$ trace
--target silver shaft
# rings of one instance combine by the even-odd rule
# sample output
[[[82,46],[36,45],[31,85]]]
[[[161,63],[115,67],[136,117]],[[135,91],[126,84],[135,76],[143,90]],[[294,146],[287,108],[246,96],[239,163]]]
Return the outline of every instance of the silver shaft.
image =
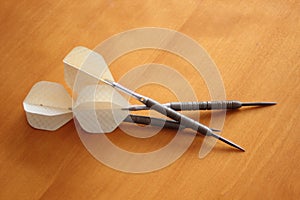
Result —
[[[189,118],[182,114],[177,112],[172,109],[167,107],[152,99],[139,94],[134,92],[115,82],[109,80],[101,79],[99,80],[114,87],[121,91],[131,96],[132,96],[148,107],[155,110],[160,113],[167,116],[176,121],[181,123],[181,124],[187,128],[190,128],[197,131],[202,134],[214,137],[227,144],[233,147],[242,151],[246,151],[243,148],[236,144],[220,136],[213,133],[211,129],[210,129],[206,126],[196,121]]]

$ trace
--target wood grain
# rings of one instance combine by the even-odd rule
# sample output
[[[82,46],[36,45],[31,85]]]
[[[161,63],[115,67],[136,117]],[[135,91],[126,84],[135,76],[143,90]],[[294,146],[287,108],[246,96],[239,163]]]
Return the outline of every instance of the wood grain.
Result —
[[[0,199],[167,199],[299,199],[300,195],[299,151],[300,139],[299,135],[300,65],[300,6],[298,1],[265,0],[247,1],[233,0],[230,4],[222,1],[104,1],[78,0],[42,1],[32,0],[18,1],[13,0],[0,2],[0,51],[1,55],[0,64],[1,83],[0,88],[2,111],[0,115]],[[186,153],[173,164],[161,170],[145,174],[129,174],[117,171],[105,166],[93,158],[82,145],[72,121],[54,133],[32,129],[27,123],[22,106],[22,102],[34,83],[41,80],[58,82],[64,85],[62,60],[73,47],[81,45],[91,48],[113,35],[134,28],[150,26],[169,28],[182,32],[200,43],[209,53],[216,63],[222,76],[228,99],[235,99],[243,101],[277,101],[278,105],[271,107],[256,109],[246,109],[228,113],[222,134],[246,148],[245,154],[228,150],[227,146],[218,143],[210,154],[202,160],[197,158],[202,137],[197,137]],[[113,63],[112,69],[117,80],[133,66],[153,61],[171,66],[188,78],[199,99],[209,99],[209,94],[203,81],[195,78],[188,63],[176,59],[171,55],[164,52],[146,50],[126,55]],[[140,140],[128,139],[122,140],[122,131],[118,129],[110,137],[116,144],[134,151],[149,151],[161,147],[162,143],[156,139],[146,140],[139,145]],[[150,93],[149,88],[144,90],[146,94],[164,102],[171,100],[165,98],[163,89],[158,93]],[[164,129],[165,137],[159,137],[163,142],[167,142],[173,137],[174,131]],[[207,113],[203,113],[202,123],[208,124],[211,116]],[[122,70],[117,70],[117,66],[122,66]]]

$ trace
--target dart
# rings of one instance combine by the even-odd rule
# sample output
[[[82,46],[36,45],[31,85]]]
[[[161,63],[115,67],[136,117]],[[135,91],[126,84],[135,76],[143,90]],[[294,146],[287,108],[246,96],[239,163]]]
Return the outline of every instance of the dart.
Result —
[[[57,83],[45,81],[40,81],[34,85],[23,102],[23,106],[25,111],[28,123],[34,128],[43,130],[54,131],[58,129],[73,119],[72,101],[71,97],[62,85]],[[146,116],[134,115],[128,114],[124,120],[124,122],[147,125],[157,126],[165,128],[180,129],[185,128],[176,121],[150,117]],[[105,109],[100,110],[105,114]],[[88,130],[91,129],[88,127],[84,127]],[[220,131],[215,129],[212,131]],[[111,130],[104,130],[107,131],[113,131]],[[78,108],[76,109],[78,113]],[[81,118],[78,120],[82,120]]]
[[[121,108],[128,107],[128,102],[123,100],[116,90],[110,90],[106,87],[92,86],[88,86],[96,83],[101,82],[133,97],[150,108],[180,123],[186,128],[192,129],[203,135],[211,136],[239,150],[244,151],[244,149],[238,145],[216,134],[208,127],[188,117],[169,108],[150,98],[134,92],[115,82],[104,60],[101,55],[82,47],[77,47],[70,52],[64,59],[65,69],[65,73],[72,71],[74,75],[77,70],[76,76],[85,84],[75,85],[74,77],[64,75],[69,79],[65,81],[70,84],[68,85],[79,92],[79,95],[76,104],[78,104],[78,113],[75,108],[74,112],[80,124],[85,130],[89,128],[88,132],[100,132],[105,133],[110,132],[122,121],[127,117],[126,110]],[[92,108],[84,109],[88,106],[92,106],[102,104],[106,98],[104,94],[108,92],[110,97],[117,97],[111,100],[111,101],[115,107],[111,109],[107,109],[108,112],[96,112],[97,113],[93,118],[104,119],[102,120],[98,120],[101,124],[93,123],[92,126],[87,116],[91,116],[95,113],[91,113]],[[106,92],[100,92],[98,89],[102,90],[105,88]],[[86,99],[87,96],[91,97],[93,99]],[[73,59],[74,57],[78,59],[75,62]],[[95,105],[90,104],[91,100]],[[81,105],[83,109],[80,109],[80,103]],[[98,68],[95,70],[93,66]],[[116,117],[118,119],[111,120]],[[95,106],[96,111],[98,106]],[[81,65],[77,63],[83,63]],[[103,108],[103,106],[98,105]]]
[[[241,151],[245,151],[243,148],[229,140],[214,133],[220,131],[208,127],[176,111],[191,110],[203,110],[236,109],[248,106],[266,106],[275,105],[275,102],[251,102],[229,101],[180,102],[175,102],[162,104],[149,97],[142,95],[131,90],[116,82],[113,77],[105,61],[101,55],[91,50],[84,47],[76,47],[63,59],[64,67],[64,75],[66,83],[73,91],[73,99],[68,93],[63,86],[57,83],[42,81],[34,85],[23,102],[23,106],[25,111],[28,122],[34,128],[53,131],[59,128],[75,117],[84,131],[91,133],[109,133],[113,131],[123,122],[127,122],[148,125],[158,126],[166,128],[184,129],[187,128],[194,130],[203,135],[215,138]],[[154,110],[170,118],[170,119],[153,118],[148,116],[132,115],[129,111],[148,110]],[[126,94],[136,99],[144,105],[131,105],[119,92]]]
[[[231,101],[213,101],[193,102],[175,102],[163,104],[163,105],[168,107],[176,111],[198,110],[221,110],[225,109],[232,110],[238,109],[242,107],[257,106],[262,106],[260,107],[275,105],[278,103],[274,102],[242,102],[234,100],[229,100]],[[131,106],[123,109],[131,111],[148,110],[149,110],[149,107],[142,105],[133,105]]]
[[[178,121],[136,115],[132,115],[121,108],[129,106],[128,102],[116,91],[110,87],[103,85],[97,85],[85,87],[78,96],[76,101],[72,104],[72,98],[61,84],[45,81],[41,81],[34,85],[23,102],[23,106],[27,117],[28,123],[33,127],[39,129],[53,131],[58,129],[72,119],[74,115],[79,123],[86,132],[95,133],[109,133],[116,129],[123,121],[132,123],[157,126],[162,126],[166,128],[180,129],[184,128]],[[94,62],[89,62],[89,66],[106,65],[105,62],[101,56],[84,47],[77,47],[64,59],[65,67],[65,78],[67,85],[71,88],[76,79],[76,76],[83,62],[88,57]],[[93,83],[96,71],[92,67],[90,72],[84,71],[88,76],[84,77],[89,84]],[[112,78],[110,71],[106,70],[103,76]],[[97,120],[91,122],[89,117],[94,115]],[[213,131],[218,132],[221,130],[211,129]]]
[[[114,80],[112,75],[106,63],[101,55],[91,50],[84,47],[75,47],[63,60],[64,64],[65,80],[69,87],[78,92],[73,111],[82,128],[88,132],[93,133],[107,133],[111,132],[118,127],[121,122],[129,116],[129,112],[122,108],[127,107],[130,105],[127,100],[122,97],[116,90],[106,85],[101,85],[97,84],[101,78],[106,78],[112,80]],[[181,123],[177,121],[177,122],[166,121],[170,126],[177,127],[174,123]],[[80,84],[75,84],[76,79],[80,79]],[[218,133],[220,130],[213,129],[209,129]],[[142,119],[138,117],[135,117],[136,121]],[[93,120],[92,124],[90,119],[91,115],[94,120]],[[198,130],[197,126],[194,130]]]

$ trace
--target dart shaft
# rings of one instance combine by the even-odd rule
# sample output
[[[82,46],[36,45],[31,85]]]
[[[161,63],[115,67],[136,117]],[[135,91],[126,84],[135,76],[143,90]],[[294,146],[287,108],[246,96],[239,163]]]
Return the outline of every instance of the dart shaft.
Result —
[[[239,101],[232,100],[230,101],[213,101],[193,102],[175,102],[163,104],[164,105],[171,108],[176,111],[197,110],[216,110],[233,109],[237,109],[242,107],[243,106],[265,106],[274,105],[277,103],[273,102],[248,102],[244,103]],[[131,111],[145,110],[150,109],[146,106],[142,105],[135,105],[137,106],[132,106],[128,108],[125,108]]]
[[[140,100],[140,101],[146,105],[146,106],[151,108],[151,109],[155,110],[160,113],[169,117],[172,119],[177,121],[181,123],[184,127],[194,129],[192,130],[197,130],[200,134],[211,136],[225,143],[242,151],[246,151],[243,148],[228,140],[220,136],[213,133],[209,128],[202,124],[190,118],[189,118],[182,114],[177,112],[170,108],[165,106],[154,100],[150,98],[144,97]]]
[[[163,104],[164,105],[176,111],[180,111],[197,110],[214,110],[233,109],[237,109],[241,107],[242,106],[241,102],[235,101],[205,101],[201,102],[175,102]],[[150,109],[146,106],[140,105],[136,106],[132,106],[127,109],[131,111],[145,110]]]
[[[137,124],[149,125],[161,127],[167,128],[178,129],[182,129],[186,127],[179,125],[181,124],[177,122],[172,120],[165,120],[160,118],[156,118],[145,116],[133,115],[129,115],[129,116],[125,118],[124,122],[136,123]]]
[[[174,102],[166,104],[171,108],[178,111],[183,110],[216,110],[233,109],[237,109],[241,107],[242,105],[242,103],[238,101],[206,101],[202,102]]]
[[[152,99],[144,97],[141,101],[143,103],[148,107],[164,115],[165,115],[174,120],[181,123],[184,126],[191,129],[199,131],[201,134],[206,135],[214,135],[214,134],[209,128],[194,120],[185,116],[186,115],[181,114],[177,112],[172,109],[165,106]]]
[[[201,134],[211,136],[224,142],[229,145],[242,151],[244,151],[244,149],[232,142],[220,136],[213,133],[214,132],[204,125],[190,118],[189,118],[182,114],[168,107],[163,105],[156,101],[152,99],[139,94],[134,92],[115,82],[107,80],[103,80],[101,79],[99,80],[114,87],[132,96],[148,107],[178,122],[184,126],[184,127],[196,130]]]
[[[127,122],[139,124],[157,126],[166,128],[179,129],[184,129],[185,127],[178,122],[173,120],[169,120],[158,118],[151,117],[147,116],[134,115],[130,115],[125,118],[124,122]],[[210,128],[211,130],[216,132],[220,132],[220,130],[216,129]]]

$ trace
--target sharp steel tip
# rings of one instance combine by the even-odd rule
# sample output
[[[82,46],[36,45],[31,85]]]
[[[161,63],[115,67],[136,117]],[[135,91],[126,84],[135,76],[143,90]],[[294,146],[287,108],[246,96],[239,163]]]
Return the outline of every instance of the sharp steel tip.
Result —
[[[276,102],[261,102],[261,105],[266,105],[264,106],[272,105],[276,105],[278,103]]]
[[[275,105],[278,103],[276,102],[245,102],[241,104],[243,105],[241,106],[268,106]]]
[[[239,150],[243,152],[245,152],[245,149],[238,145],[233,143],[231,143],[231,146],[234,147]]]
[[[244,149],[238,145],[229,140],[227,140],[227,139],[220,136],[221,135],[212,134],[210,135],[214,137],[219,140],[220,140],[225,143],[231,146],[244,152],[245,152],[245,149]]]
[[[239,146],[238,145],[238,149],[242,151],[243,152],[245,152],[245,149]]]
[[[231,146],[236,148],[237,149],[238,149],[243,152],[245,152],[245,149],[236,144],[232,143],[231,142]]]

